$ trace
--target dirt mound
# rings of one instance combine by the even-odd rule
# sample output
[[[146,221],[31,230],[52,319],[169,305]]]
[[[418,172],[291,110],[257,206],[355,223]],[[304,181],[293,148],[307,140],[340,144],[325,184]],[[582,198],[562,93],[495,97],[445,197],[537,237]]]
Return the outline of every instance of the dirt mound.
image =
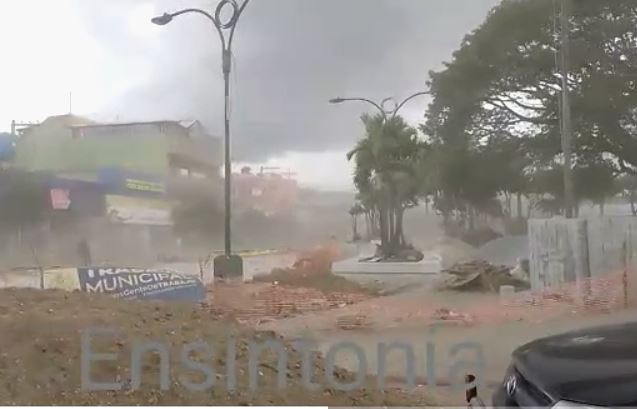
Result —
[[[378,294],[378,289],[365,286],[328,272],[309,272],[293,268],[288,269],[275,269],[269,274],[255,277],[255,281],[259,282],[276,283],[282,286],[294,287],[317,290],[326,295],[337,293],[345,293],[374,296]]]
[[[185,305],[156,302],[127,302],[108,297],[90,296],[86,294],[20,289],[0,290],[0,360],[0,405],[321,405],[325,406],[392,405],[427,405],[424,399],[395,390],[376,392],[373,378],[367,377],[368,387],[355,392],[341,392],[326,386],[324,361],[316,355],[312,360],[313,382],[322,384],[316,392],[302,386],[301,353],[288,346],[287,387],[284,391],[277,390],[277,358],[273,351],[268,350],[260,356],[257,392],[250,393],[248,371],[248,342],[275,338],[277,334],[250,331],[205,309]],[[117,329],[118,335],[95,337],[90,345],[94,353],[113,353],[117,358],[109,362],[91,361],[91,379],[96,382],[121,382],[122,391],[87,392],[81,388],[81,331],[96,327]],[[203,382],[202,371],[190,371],[181,360],[180,351],[184,344],[202,340],[214,349],[213,359],[209,361],[215,372],[216,385],[212,388],[201,392],[189,391],[181,384],[184,378],[196,383]],[[169,347],[169,357],[164,361],[160,354],[146,353],[142,363],[142,383],[139,389],[131,387],[131,351],[137,341],[156,341]],[[237,390],[229,393],[225,388],[227,371],[226,350],[229,340],[227,333],[236,336]],[[166,361],[170,363],[169,388],[163,391],[159,388],[160,364]],[[334,376],[342,382],[353,379],[353,374],[337,369]],[[211,359],[193,353],[191,360]]]
[[[332,263],[340,258],[340,253],[337,247],[331,246],[322,246],[312,251],[301,253],[292,267],[282,269],[278,268],[272,270],[270,274],[255,276],[254,281],[261,282],[275,283],[279,285],[293,287],[300,287],[308,289],[315,289],[327,295],[345,293],[373,295],[377,295],[377,289],[364,286],[331,273]]]

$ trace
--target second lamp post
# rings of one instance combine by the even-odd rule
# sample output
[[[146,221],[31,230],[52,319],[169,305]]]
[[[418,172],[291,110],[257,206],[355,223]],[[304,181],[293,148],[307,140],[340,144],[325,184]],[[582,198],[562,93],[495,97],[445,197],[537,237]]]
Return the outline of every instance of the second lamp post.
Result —
[[[337,97],[328,101],[333,104],[337,104],[345,102],[354,101],[365,102],[372,105],[380,111],[385,122],[389,119],[395,118],[398,114],[398,113],[404,106],[407,102],[416,97],[423,95],[428,95],[431,93],[428,91],[422,91],[424,92],[419,92],[412,95],[403,100],[400,104],[396,103],[393,98],[386,98],[379,103],[377,103],[369,99],[357,97],[355,98],[347,98]],[[390,109],[385,108],[386,104],[390,102],[394,102],[394,107]]]

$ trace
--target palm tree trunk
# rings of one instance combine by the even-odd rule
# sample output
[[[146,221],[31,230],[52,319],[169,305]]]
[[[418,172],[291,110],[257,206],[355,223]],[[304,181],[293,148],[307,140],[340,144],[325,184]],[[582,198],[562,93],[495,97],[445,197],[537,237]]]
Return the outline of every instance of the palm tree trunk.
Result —
[[[372,215],[372,232],[374,237],[380,237],[380,208],[377,207],[373,210]]]
[[[392,204],[388,209],[388,214],[389,224],[388,233],[389,245],[390,251],[393,251],[394,240],[395,230],[395,210]]]
[[[631,211],[633,216],[637,216],[637,209],[635,205],[635,191],[631,189],[630,194],[630,199]]]
[[[405,209],[400,205],[396,210],[396,218],[395,239],[396,247],[399,248],[404,246],[403,222]]]
[[[369,215],[370,225],[370,239],[373,238],[378,237],[379,225],[378,217],[378,213],[376,208],[375,208],[370,211]]]
[[[388,224],[386,207],[383,203],[379,208],[379,225],[380,229],[381,249],[384,256],[387,250],[387,246],[388,242],[387,237]]]
[[[352,240],[355,241],[356,241],[358,236],[357,227],[357,223],[358,217],[357,215],[353,215],[352,218]]]
[[[511,200],[511,196],[509,192],[505,192],[506,208],[508,214],[507,215],[508,219],[512,217],[511,211],[512,212]]]
[[[522,219],[523,218],[522,213],[522,193],[518,192],[517,195],[517,217],[518,219]]]

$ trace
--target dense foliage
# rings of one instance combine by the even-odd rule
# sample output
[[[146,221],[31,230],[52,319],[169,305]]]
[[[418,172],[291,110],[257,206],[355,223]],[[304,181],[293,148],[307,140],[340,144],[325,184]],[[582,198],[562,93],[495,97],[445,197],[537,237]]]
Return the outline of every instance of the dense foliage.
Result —
[[[522,198],[536,209],[552,214],[564,214],[563,156],[560,142],[562,113],[560,109],[563,79],[559,56],[561,51],[560,29],[568,30],[570,42],[567,82],[571,98],[573,137],[573,175],[577,202],[589,201],[603,207],[605,200],[621,192],[634,203],[635,189],[634,176],[637,172],[637,3],[631,0],[572,0],[568,27],[560,27],[561,0],[504,0],[491,11],[482,25],[466,36],[444,69],[428,74],[432,100],[420,129],[424,137],[417,139],[416,133],[401,122],[389,123],[384,131],[378,118],[364,118],[368,135],[355,148],[357,169],[354,179],[365,208],[379,208],[392,214],[424,197],[431,198],[435,207],[444,217],[473,230],[475,219],[486,215],[500,217],[513,215],[511,198],[517,199],[516,217],[523,216]],[[395,239],[397,220],[393,230],[387,228],[389,217],[380,211],[381,237],[385,243]],[[409,154],[396,155],[396,140],[406,141],[401,145],[411,150]],[[390,165],[404,172],[400,184],[392,179],[396,173],[388,170]],[[404,186],[390,204],[385,194]]]

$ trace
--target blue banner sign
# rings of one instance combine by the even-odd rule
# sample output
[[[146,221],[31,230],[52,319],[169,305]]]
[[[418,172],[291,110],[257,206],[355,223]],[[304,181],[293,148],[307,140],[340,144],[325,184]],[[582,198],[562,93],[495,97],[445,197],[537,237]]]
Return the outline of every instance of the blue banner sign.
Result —
[[[120,298],[129,300],[136,299],[150,299],[192,301],[202,301],[205,296],[205,291],[202,283],[198,277],[187,275],[171,270],[112,267],[85,267],[78,269],[79,284],[81,290],[90,293],[98,293],[111,295]]]

